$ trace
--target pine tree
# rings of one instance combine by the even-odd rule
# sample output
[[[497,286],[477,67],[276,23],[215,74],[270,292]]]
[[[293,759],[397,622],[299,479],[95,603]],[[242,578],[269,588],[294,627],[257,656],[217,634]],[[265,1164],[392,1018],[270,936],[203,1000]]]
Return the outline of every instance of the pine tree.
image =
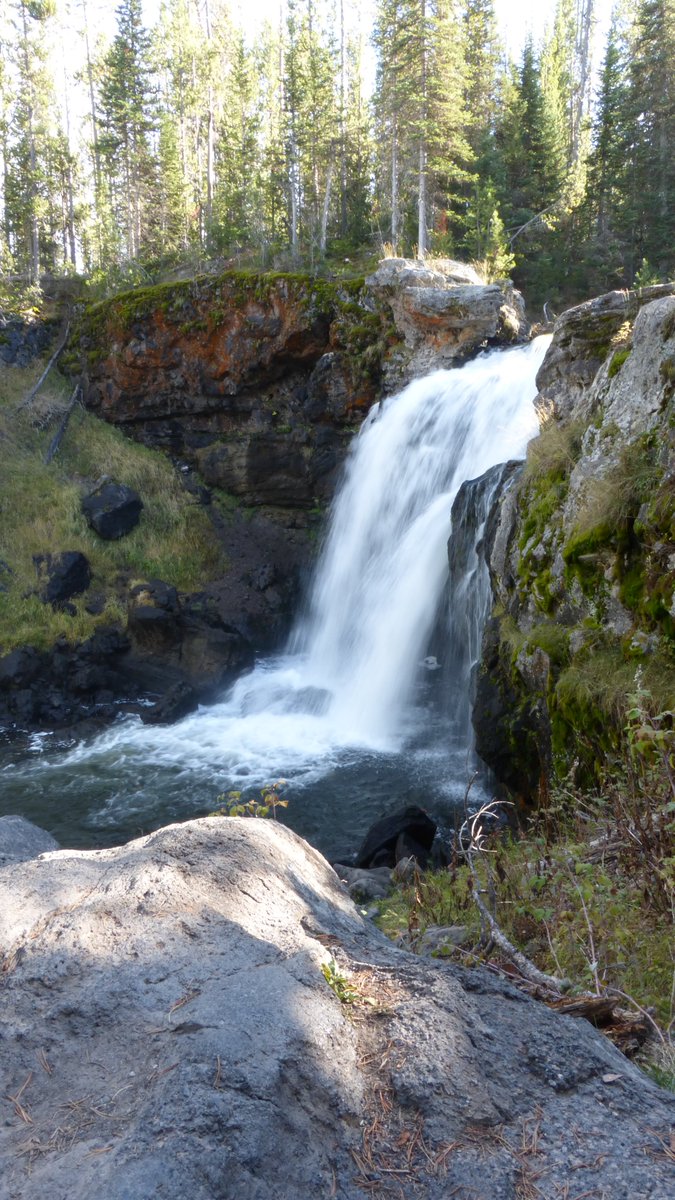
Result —
[[[279,250],[289,239],[288,210],[288,180],[287,176],[285,92],[283,75],[284,51],[283,26],[277,28],[265,24],[254,45],[260,109],[265,116],[261,123],[259,148],[261,183],[261,231],[258,243],[263,265],[267,265],[269,255]]]
[[[286,155],[292,255],[297,258],[303,234],[311,259],[325,251],[327,218],[331,203],[335,163],[339,145],[339,133],[335,127],[336,94],[334,81],[339,80],[338,59],[325,5],[313,0],[288,0],[285,76]]]
[[[159,248],[158,231],[156,220],[158,195],[156,163],[150,138],[156,128],[155,99],[150,77],[151,40],[143,24],[141,0],[123,0],[117,10],[118,30],[111,47],[103,59],[99,89],[99,151],[109,193],[112,212],[119,231],[118,254],[121,259],[132,259],[157,252]]]
[[[489,161],[496,122],[498,99],[498,80],[501,51],[493,0],[465,0],[463,19],[464,26],[465,92],[464,102],[467,122],[467,138],[481,168],[483,158]]]
[[[25,272],[31,284],[38,284],[41,270],[54,265],[53,245],[48,226],[52,183],[48,169],[56,131],[54,119],[56,111],[53,83],[47,68],[47,28],[55,12],[52,0],[17,0],[14,9],[14,65],[17,83],[15,100],[9,115],[5,175],[5,219],[10,247],[18,272]]]
[[[377,166],[378,218],[386,221],[392,245],[396,252],[402,238],[405,212],[410,213],[411,177],[417,165],[415,153],[418,144],[419,106],[420,49],[425,37],[419,27],[420,7],[414,0],[378,0],[372,40],[377,54],[377,76],[374,103],[377,126],[376,143],[378,150]]]
[[[222,246],[242,247],[262,241],[263,227],[260,218],[263,188],[260,176],[259,149],[262,115],[259,104],[259,83],[254,55],[247,48],[242,31],[234,35],[231,70],[228,76],[227,99],[217,130],[215,165],[214,234]]]
[[[341,176],[340,213],[339,227],[345,249],[354,249],[363,245],[369,238],[371,227],[371,189],[373,158],[372,134],[368,104],[364,92],[362,63],[363,55],[363,39],[360,33],[348,39],[346,49],[346,76],[344,128],[344,165]]]
[[[9,166],[10,91],[10,85],[7,68],[9,47],[3,35],[5,31],[0,31],[0,275],[9,275],[12,267],[9,245],[9,216],[7,208],[7,185]]]
[[[625,281],[625,265],[621,243],[621,230],[625,223],[623,211],[630,186],[630,163],[633,132],[630,116],[630,86],[631,32],[634,15],[616,10],[610,26],[604,59],[600,74],[595,118],[592,130],[592,147],[588,162],[585,208],[587,223],[587,245],[585,249],[593,286],[601,290]]]
[[[644,258],[657,270],[667,273],[675,261],[675,63],[675,0],[642,0],[638,7],[631,68],[630,105],[634,136],[632,156],[632,178],[627,212],[632,227],[627,262],[628,275],[633,278]]]
[[[206,138],[205,115],[209,110],[208,93],[212,69],[210,47],[192,0],[167,0],[162,9],[154,40],[157,68],[160,84],[160,131],[158,151],[163,194],[162,200],[164,228],[170,229],[169,246],[174,251],[181,247],[186,252],[202,244],[205,236],[204,221],[207,185],[203,149]]]
[[[391,236],[394,247],[403,232],[412,243],[416,226],[418,253],[425,254],[428,227],[434,228],[436,242],[447,245],[456,218],[461,189],[467,182],[472,153],[466,136],[464,38],[458,10],[453,0],[381,0],[377,11],[374,40],[378,55],[378,74],[375,100],[380,151],[378,181],[383,210],[389,209]]]
[[[466,195],[474,180],[472,169],[474,154],[470,141],[471,120],[467,106],[468,94],[465,49],[465,28],[457,5],[451,0],[436,0],[429,31],[430,37],[427,72],[427,128],[426,132],[431,222],[434,228],[436,247],[449,250],[462,242],[466,229],[467,214]]]

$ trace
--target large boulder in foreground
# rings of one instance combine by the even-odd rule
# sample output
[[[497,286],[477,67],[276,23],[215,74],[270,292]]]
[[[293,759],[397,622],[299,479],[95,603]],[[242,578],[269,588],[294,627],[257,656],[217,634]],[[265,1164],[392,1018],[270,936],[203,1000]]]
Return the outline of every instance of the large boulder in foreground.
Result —
[[[675,1110],[674,1098],[660,1091],[585,1022],[559,1016],[484,971],[462,971],[397,950],[361,918],[323,858],[288,830],[272,822],[209,818],[158,831],[121,848],[92,852],[59,851],[0,871],[0,943],[3,947],[0,1037],[3,1077],[0,1200],[86,1200],[96,1194],[106,1199],[279,1200],[336,1196],[350,1200],[384,1193],[394,1179],[398,1195],[516,1200],[531,1179],[544,1197],[572,1194],[667,1200],[672,1167],[664,1151]]]

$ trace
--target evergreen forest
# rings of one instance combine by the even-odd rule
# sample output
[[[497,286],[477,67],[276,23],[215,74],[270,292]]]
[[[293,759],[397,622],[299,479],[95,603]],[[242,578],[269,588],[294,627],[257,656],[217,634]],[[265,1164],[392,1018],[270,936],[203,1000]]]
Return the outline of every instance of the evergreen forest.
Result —
[[[280,0],[277,20],[243,25],[228,0],[163,0],[152,25],[140,0],[122,0],[104,35],[96,0],[6,0],[0,29],[0,287],[5,298],[37,288],[43,276],[84,275],[104,293],[181,269],[200,270],[209,259],[269,269],[348,270],[386,252],[411,256],[440,255],[475,261],[488,279],[512,274],[534,308],[548,301],[554,308],[609,289],[644,285],[672,275],[675,259],[675,0],[618,0],[606,38],[596,38],[595,0],[559,0],[544,38],[526,41],[517,61],[502,46],[492,0],[376,0],[372,26],[360,18],[353,0]]]

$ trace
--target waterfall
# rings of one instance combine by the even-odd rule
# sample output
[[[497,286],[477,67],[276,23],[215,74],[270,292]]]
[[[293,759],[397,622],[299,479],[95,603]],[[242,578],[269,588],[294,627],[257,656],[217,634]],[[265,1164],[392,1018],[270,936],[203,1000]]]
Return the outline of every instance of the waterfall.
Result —
[[[489,598],[487,574],[476,549],[489,504],[502,474],[489,468],[522,455],[537,426],[533,404],[536,373],[550,339],[542,338],[527,346],[489,353],[455,370],[437,372],[415,382],[373,410],[351,447],[341,488],[334,501],[311,595],[285,654],[261,662],[218,703],[198,710],[173,726],[144,725],[134,716],[120,721],[92,740],[51,750],[40,740],[31,759],[0,770],[0,811],[19,812],[48,827],[67,845],[112,844],[151,827],[213,810],[219,793],[237,789],[256,797],[262,785],[284,777],[290,802],[283,818],[328,855],[339,855],[347,829],[355,839],[382,810],[413,799],[441,813],[461,801],[466,785],[471,681]],[[457,528],[448,569],[448,538],[452,522]],[[445,681],[450,708],[438,704]]]
[[[400,394],[385,401],[369,419],[353,447],[342,486],[334,504],[327,541],[318,567],[308,614],[294,634],[291,648],[306,655],[304,672],[310,685],[331,692],[330,717],[343,737],[386,741],[399,735],[419,663],[425,651],[448,574],[446,550],[452,506],[461,484],[499,463],[522,456],[537,427],[533,404],[536,372],[545,352],[547,339],[539,339],[528,347],[486,354],[454,371],[439,371],[412,383]]]

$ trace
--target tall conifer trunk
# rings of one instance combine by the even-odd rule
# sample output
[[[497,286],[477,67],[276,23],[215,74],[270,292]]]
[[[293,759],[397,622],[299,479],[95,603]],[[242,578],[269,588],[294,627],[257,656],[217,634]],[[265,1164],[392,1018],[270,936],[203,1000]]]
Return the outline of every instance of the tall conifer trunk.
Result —
[[[426,182],[427,157],[426,136],[427,108],[427,42],[426,19],[426,0],[420,0],[421,35],[420,44],[420,136],[418,154],[418,257],[424,259],[427,247],[427,193]]]

